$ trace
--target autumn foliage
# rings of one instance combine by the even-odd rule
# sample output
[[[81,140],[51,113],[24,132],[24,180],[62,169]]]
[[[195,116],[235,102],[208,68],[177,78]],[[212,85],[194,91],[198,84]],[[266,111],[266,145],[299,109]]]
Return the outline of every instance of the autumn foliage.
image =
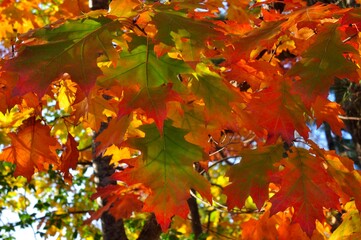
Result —
[[[0,159],[16,165],[15,176],[22,176],[30,180],[35,172],[53,169],[61,171],[66,181],[71,184],[69,169],[76,169],[78,161],[91,161],[81,149],[77,134],[79,127],[89,133],[96,133],[94,154],[112,156],[111,162],[117,170],[112,177],[118,184],[100,188],[93,198],[101,197],[109,201],[93,215],[92,220],[108,211],[118,219],[127,218],[134,212],[153,212],[163,231],[168,229],[175,215],[186,218],[189,212],[187,202],[193,189],[201,201],[212,204],[211,180],[207,176],[207,171],[233,159],[224,178],[229,180],[221,187],[229,209],[244,209],[246,200],[253,202],[257,208],[256,215],[242,222],[240,235],[244,239],[316,239],[337,238],[339,234],[352,238],[353,231],[341,232],[361,209],[361,176],[359,171],[354,169],[352,160],[335,152],[322,149],[309,138],[310,125],[328,122],[334,134],[341,135],[345,126],[340,118],[344,113],[340,105],[326,99],[336,77],[358,83],[360,78],[360,43],[361,11],[357,8],[341,8],[332,4],[316,4],[308,7],[305,1],[284,1],[281,9],[275,7],[276,1],[253,2],[228,0],[226,7],[221,0],[152,2],[132,0],[112,0],[109,10],[90,11],[77,1],[66,1],[49,18],[49,24],[43,27],[33,16],[11,17],[8,12],[16,13],[20,5],[14,1],[0,2],[1,19],[8,24],[0,32],[4,46],[10,49],[0,63],[0,116],[9,120],[4,124],[0,140],[6,145],[0,155]],[[344,213],[343,222],[338,231],[331,232],[326,216],[332,209]],[[56,102],[57,120],[51,121],[44,116],[44,109],[48,108],[50,102]],[[78,9],[71,7],[72,2],[77,2]]]

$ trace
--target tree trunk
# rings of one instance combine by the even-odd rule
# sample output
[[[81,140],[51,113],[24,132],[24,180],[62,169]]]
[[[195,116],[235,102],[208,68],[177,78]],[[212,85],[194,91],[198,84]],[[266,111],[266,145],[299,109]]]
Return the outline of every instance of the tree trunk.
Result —
[[[162,232],[161,228],[156,219],[154,214],[151,214],[150,218],[148,219],[141,232],[137,240],[158,240]]]
[[[90,0],[89,3],[89,8],[92,10],[98,10],[103,9],[108,10],[109,8],[109,2],[111,1],[107,0]]]
[[[116,181],[110,180],[110,176],[115,172],[114,166],[110,165],[111,156],[96,156],[95,152],[96,146],[93,140],[93,164],[98,187],[104,187],[110,184],[117,184]],[[126,240],[128,239],[126,235],[123,220],[121,219],[117,221],[115,219],[112,215],[106,212],[107,213],[102,214],[101,219],[103,235],[103,240]],[[107,10],[109,7],[109,0],[89,0],[89,6],[91,10],[96,10],[103,9]],[[107,124],[103,123],[97,135],[101,133],[107,126]],[[102,206],[107,203],[102,199],[100,205]],[[93,139],[97,138],[94,135]]]
[[[101,156],[103,155],[96,156],[95,150],[96,146],[95,142],[93,139],[93,163],[95,175],[95,180],[98,187],[104,187],[110,184],[115,185],[117,184],[116,181],[110,179],[110,177],[115,171],[113,165],[110,166],[111,156]],[[101,216],[102,229],[103,233],[103,240],[126,240],[128,239],[126,235],[123,220],[121,219],[116,222],[115,218],[110,214],[106,212]],[[107,125],[106,123],[102,123],[101,127],[98,133],[94,136],[94,140],[98,134],[99,134],[106,129]],[[99,205],[103,207],[106,203],[106,201],[102,199]]]

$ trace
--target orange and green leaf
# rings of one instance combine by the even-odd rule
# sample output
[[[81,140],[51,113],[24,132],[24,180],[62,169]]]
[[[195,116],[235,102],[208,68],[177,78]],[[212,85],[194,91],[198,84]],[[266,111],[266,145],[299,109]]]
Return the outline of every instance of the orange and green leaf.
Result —
[[[186,141],[184,137],[187,132],[182,129],[173,127],[171,120],[165,121],[162,135],[155,124],[141,126],[139,129],[145,133],[145,138],[132,138],[127,141],[130,146],[141,151],[141,156],[132,161],[137,161],[137,167],[121,173],[115,174],[114,178],[124,181],[128,184],[142,183],[152,191],[146,199],[144,203],[143,211],[150,212],[154,212],[157,219],[163,230],[167,229],[174,215],[178,215],[185,218],[189,211],[187,204],[187,200],[190,196],[190,190],[194,189],[199,192],[208,199],[210,198],[209,183],[193,169],[193,163],[201,160],[205,157],[201,148]]]

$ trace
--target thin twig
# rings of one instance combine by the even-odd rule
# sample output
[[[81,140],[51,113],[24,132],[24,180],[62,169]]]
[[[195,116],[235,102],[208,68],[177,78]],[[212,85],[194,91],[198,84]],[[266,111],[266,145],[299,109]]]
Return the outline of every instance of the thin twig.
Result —
[[[238,211],[232,210],[228,210],[228,207],[219,203],[213,199],[212,202],[214,202],[216,206],[214,206],[208,202],[205,201],[197,196],[191,191],[190,190],[190,195],[208,207],[212,207],[215,210],[223,213],[227,213],[236,215],[241,214],[258,213],[260,213],[264,211],[262,210],[258,211],[245,209],[242,209]],[[218,205],[220,207],[217,207]],[[222,208],[224,209],[221,209]]]
[[[89,145],[84,147],[80,149],[77,150],[80,152],[81,152],[92,148],[92,144]]]
[[[231,157],[227,157],[219,160],[214,163],[208,167],[208,170],[223,162],[228,162],[226,163],[230,165],[232,164],[233,166],[234,162],[233,165],[231,162],[230,164],[228,160],[235,158],[240,158],[240,156],[229,156]],[[199,173],[202,175],[207,171],[204,169]]]
[[[209,154],[209,156],[212,156],[224,150],[226,148],[224,147],[226,146],[222,147],[216,151]]]
[[[353,117],[343,116],[339,115],[338,117],[341,119],[346,120],[350,120],[361,121],[361,118],[359,117]]]
[[[216,235],[223,238],[228,239],[236,240],[236,238],[229,237],[223,234],[217,232],[217,231],[210,229],[209,228],[209,232],[211,232]]]
[[[91,213],[95,211],[93,210],[79,210],[77,211],[67,211],[66,213],[56,214],[56,211],[52,212],[49,213],[54,215],[51,216],[57,217],[61,217],[71,215],[82,214]],[[48,213],[47,215],[41,216],[43,217],[38,217],[33,220],[37,221],[42,220],[47,218],[50,217]]]
[[[345,43],[349,41],[353,38],[357,36],[359,34],[357,33],[356,33],[352,35],[343,40],[342,43]]]

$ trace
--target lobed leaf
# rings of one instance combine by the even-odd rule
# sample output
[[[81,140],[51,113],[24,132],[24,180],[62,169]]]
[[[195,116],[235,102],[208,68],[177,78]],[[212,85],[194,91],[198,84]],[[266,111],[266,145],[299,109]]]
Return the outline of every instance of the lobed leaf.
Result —
[[[145,133],[145,138],[132,138],[127,141],[130,146],[140,150],[142,154],[140,158],[135,159],[137,167],[121,173],[115,174],[114,178],[124,181],[128,184],[142,183],[151,190],[151,194],[145,199],[143,210],[149,212],[154,212],[157,220],[164,231],[168,228],[173,216],[178,215],[185,218],[189,211],[187,204],[187,200],[190,196],[190,190],[194,189],[200,192],[204,196],[210,199],[210,186],[208,182],[193,169],[193,163],[202,160],[204,156],[201,148],[186,141],[183,136],[188,132],[179,128],[173,127],[171,120],[164,121],[163,133],[160,134],[155,124],[147,125],[142,125],[139,129]]]
[[[65,73],[70,74],[72,79],[79,84],[83,90],[88,91],[95,84],[96,78],[102,73],[97,66],[97,58],[103,54],[107,56],[109,60],[116,64],[118,55],[112,44],[113,37],[111,31],[116,27],[120,27],[120,23],[104,17],[100,17],[95,19],[91,18],[73,20],[69,20],[60,26],[53,28],[50,27],[37,30],[30,34],[34,41],[29,43],[25,40],[21,45],[18,55],[14,58],[7,61],[2,64],[2,71],[8,71],[17,72],[20,77],[13,91],[13,95],[20,95],[28,92],[33,91],[41,95],[45,92],[53,80]]]

